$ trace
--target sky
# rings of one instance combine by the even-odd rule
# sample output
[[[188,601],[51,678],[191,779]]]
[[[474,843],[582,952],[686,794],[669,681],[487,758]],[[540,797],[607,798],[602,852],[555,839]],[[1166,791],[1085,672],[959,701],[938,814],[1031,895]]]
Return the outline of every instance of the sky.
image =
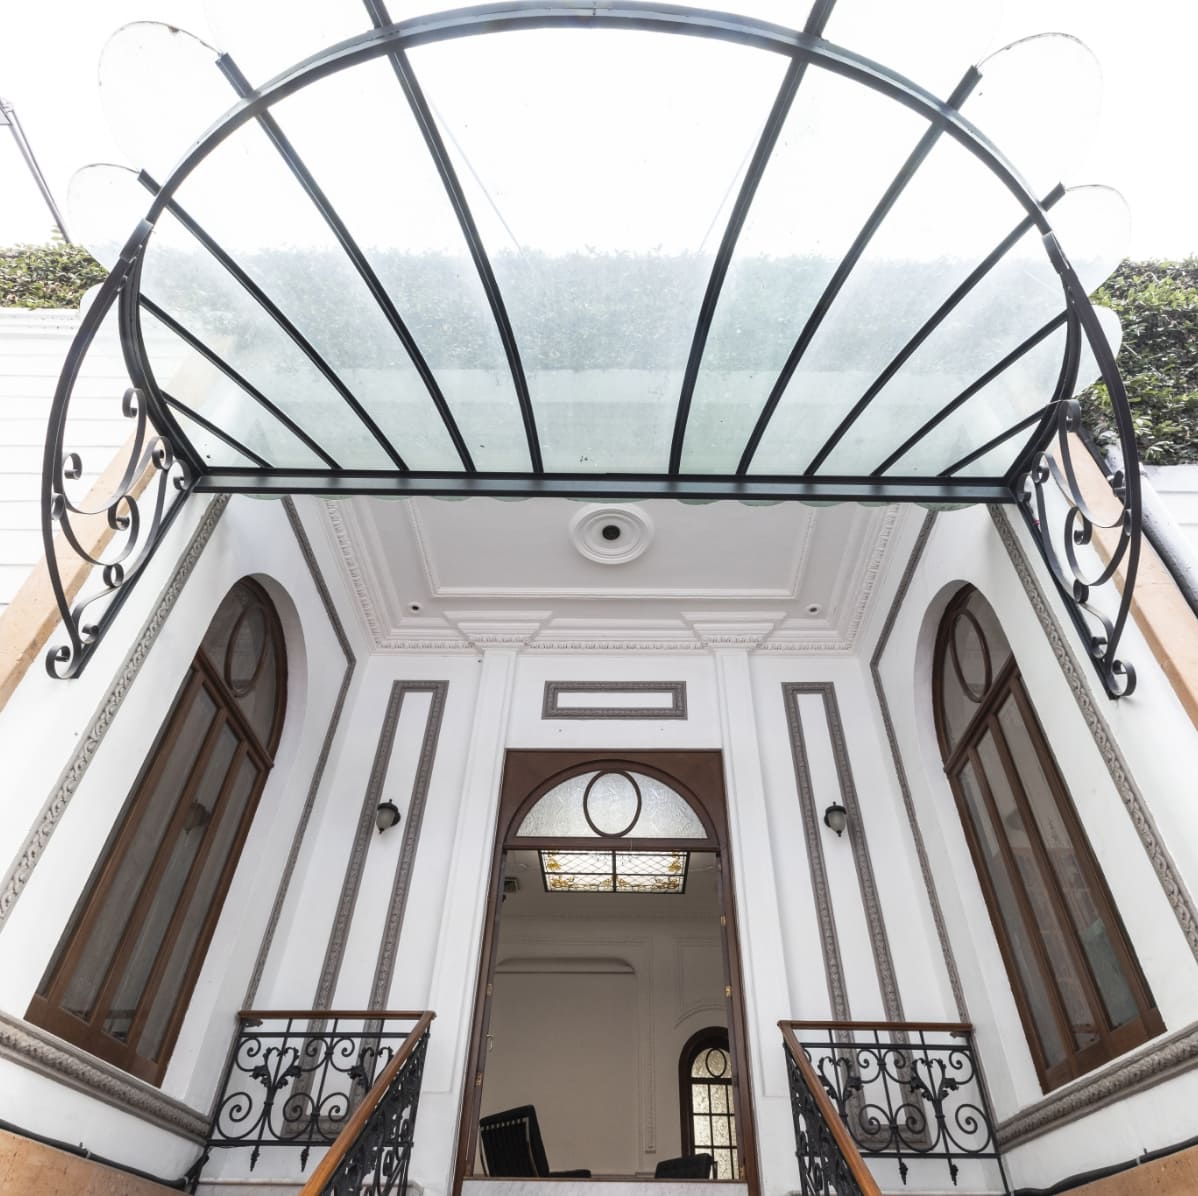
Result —
[[[1074,33],[1095,53],[1103,72],[1102,104],[1094,137],[1070,168],[1066,183],[1101,182],[1116,188],[1126,198],[1132,217],[1128,255],[1134,257],[1181,257],[1198,251],[1198,156],[1191,151],[1198,101],[1191,76],[1193,47],[1198,43],[1198,5],[1171,0],[1142,0],[1130,7],[1125,0],[1007,0],[996,23],[993,47],[1042,31]],[[78,167],[97,161],[129,162],[108,127],[98,96],[96,66],[110,32],[133,20],[150,19],[178,26],[220,44],[203,0],[0,0],[0,95],[14,105],[55,197],[65,207],[69,179]],[[20,161],[6,130],[0,128],[0,244],[46,240],[52,223]],[[209,0],[216,10],[248,10],[277,0]],[[147,101],[146,121],[163,115],[151,96]],[[909,9],[943,6],[948,0],[917,0]],[[402,0],[391,0],[392,15],[408,15]],[[905,0],[860,0],[864,3],[890,4],[896,12]],[[951,0],[975,10],[986,0]],[[421,12],[437,7],[420,0]]]

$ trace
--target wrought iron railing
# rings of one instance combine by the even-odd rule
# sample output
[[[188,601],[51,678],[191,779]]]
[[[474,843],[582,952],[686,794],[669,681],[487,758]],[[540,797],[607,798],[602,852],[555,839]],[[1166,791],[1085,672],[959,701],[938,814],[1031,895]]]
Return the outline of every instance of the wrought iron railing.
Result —
[[[847,1021],[794,1021],[780,1023],[792,1055],[797,1048],[864,1159],[893,1159],[905,1184],[912,1159],[943,1159],[956,1185],[962,1160],[995,1160],[1005,1191],[1010,1191],[997,1146],[992,1113],[974,1052],[971,1026],[966,1023],[853,1022]]]
[[[780,1022],[786,1056],[802,1196],[880,1196],[880,1191],[846,1125],[838,1113],[804,1049],[797,1040],[789,1022]]]
[[[240,1032],[231,1052],[201,1167],[214,1149],[250,1149],[249,1168],[252,1172],[264,1149],[283,1147],[298,1149],[301,1170],[307,1167],[313,1148],[332,1147],[365,1107],[379,1104],[374,1090],[385,1075],[396,1075],[396,1065],[403,1068],[401,1088],[415,1086],[410,1095],[410,1118],[413,1122],[425,1041],[433,1013],[406,1011],[258,1011],[250,1010],[239,1013]]]
[[[430,1011],[423,1014],[404,1043],[383,1070],[299,1196],[403,1196],[406,1189],[429,1027],[435,1014]]]

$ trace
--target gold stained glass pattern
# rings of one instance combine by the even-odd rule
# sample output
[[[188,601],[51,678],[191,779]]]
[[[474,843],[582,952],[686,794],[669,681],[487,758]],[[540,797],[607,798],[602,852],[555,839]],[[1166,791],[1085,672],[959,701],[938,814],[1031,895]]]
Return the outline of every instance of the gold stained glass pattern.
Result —
[[[543,850],[539,854],[546,892],[610,892],[682,894],[685,889],[690,853],[678,850],[655,852],[589,851]]]

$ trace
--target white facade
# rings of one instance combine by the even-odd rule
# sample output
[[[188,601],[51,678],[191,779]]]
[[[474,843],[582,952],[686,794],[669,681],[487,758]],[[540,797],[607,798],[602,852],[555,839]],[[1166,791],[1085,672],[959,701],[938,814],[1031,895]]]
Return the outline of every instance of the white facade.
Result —
[[[381,949],[396,953],[387,1008],[435,1010],[411,1177],[430,1193],[450,1193],[504,753],[510,749],[718,749],[723,757],[762,1191],[777,1196],[798,1185],[778,1019],[832,1017],[837,983],[853,1018],[973,1022],[1013,1185],[1041,1186],[1192,1137],[1198,1051],[1198,815],[1184,779],[1198,772],[1198,734],[1136,629],[1125,646],[1140,675],[1135,697],[1116,703],[1104,696],[1016,512],[718,507],[646,504],[656,532],[638,566],[589,563],[569,542],[570,503],[457,503],[323,503],[192,498],[83,676],[63,683],[32,667],[0,716],[0,756],[6,763],[0,944],[0,1118],[37,1133],[76,1138],[93,1151],[162,1176],[180,1176],[195,1159],[240,1008],[365,1008]],[[160,1092],[24,1023],[22,1018],[213,611],[232,584],[250,575],[275,599],[287,637],[288,703],[282,742]],[[964,582],[977,585],[1000,619],[1166,1026],[1165,1035],[1044,1097],[937,749],[931,705],[931,646],[943,607]],[[686,718],[544,718],[548,682],[682,682]],[[396,831],[354,843],[363,808],[380,800],[371,776],[389,702],[400,704],[381,788],[408,821],[435,694],[443,704],[417,843]],[[851,826],[844,838],[805,830],[804,801],[817,813],[847,792]],[[387,944],[386,913],[400,866],[409,872],[400,936]],[[908,1191],[951,1191],[947,1170],[932,1161],[912,1169]],[[993,1163],[963,1167],[959,1191],[1000,1191]],[[218,1152],[204,1173],[213,1179],[246,1177],[245,1158]],[[294,1180],[296,1159],[266,1154],[254,1178]],[[640,1059],[663,1092],[677,1081],[661,1053]],[[796,722],[804,739],[811,791],[802,793],[792,748]],[[885,1190],[902,1190],[894,1171],[877,1166]],[[720,566],[722,549],[744,553],[736,570]],[[584,1165],[551,1146],[555,1163]]]

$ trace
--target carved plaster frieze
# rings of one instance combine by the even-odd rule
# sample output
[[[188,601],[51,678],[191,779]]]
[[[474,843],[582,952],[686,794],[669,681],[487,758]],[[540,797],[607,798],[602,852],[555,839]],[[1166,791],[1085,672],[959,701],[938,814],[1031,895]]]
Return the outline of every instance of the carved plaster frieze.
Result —
[[[822,946],[825,975],[832,1019],[849,1020],[851,1014],[834,910],[831,898],[814,791],[798,699],[799,694],[810,687],[784,682],[781,687],[796,778],[796,784],[809,864],[808,870]]]
[[[400,936],[402,929],[434,761],[438,746],[449,683],[445,680],[423,683],[405,683],[407,693],[426,692],[430,693],[430,704],[412,789],[405,813],[405,830],[380,944],[368,1007],[372,1009],[387,1008],[391,988]],[[381,788],[371,793],[371,800],[382,797]]]
[[[770,625],[760,636],[746,630],[692,629],[680,623],[678,635],[663,635],[658,628],[609,630],[600,619],[590,627],[559,634],[544,625],[554,612],[545,611],[539,625],[525,636],[513,630],[503,633],[470,630],[452,615],[446,617],[457,626],[438,630],[422,619],[423,626],[404,627],[387,615],[386,582],[371,569],[362,547],[370,539],[350,505],[327,499],[324,504],[328,525],[373,649],[379,652],[462,652],[500,646],[539,652],[690,652],[724,648],[789,655],[852,654],[880,578],[901,513],[894,505],[881,512],[873,538],[860,555],[861,567],[846,569],[846,608],[836,626],[812,629],[795,620],[767,619]],[[415,504],[408,503],[413,535],[430,594],[440,592],[439,579],[435,576]],[[797,557],[792,589],[797,594],[813,538],[814,520],[806,522]],[[678,598],[671,591],[641,597]]]
[[[157,598],[151,614],[117,672],[116,680],[101,701],[97,710],[0,885],[0,926],[11,913],[100,746],[194,568],[201,556],[229,502],[229,495],[219,495],[210,502],[186,547],[172,576]]]
[[[996,1128],[998,1144],[1008,1150],[1052,1130],[1059,1128],[1114,1102],[1162,1083],[1198,1065],[1198,1022],[1194,1022],[1166,1037],[1149,1043],[1097,1072],[1082,1078],[1000,1123]]]
[[[179,1101],[167,1096],[157,1089],[34,1025],[0,1011],[0,1056],[123,1111],[197,1143],[204,1143],[210,1124],[206,1115]]]

